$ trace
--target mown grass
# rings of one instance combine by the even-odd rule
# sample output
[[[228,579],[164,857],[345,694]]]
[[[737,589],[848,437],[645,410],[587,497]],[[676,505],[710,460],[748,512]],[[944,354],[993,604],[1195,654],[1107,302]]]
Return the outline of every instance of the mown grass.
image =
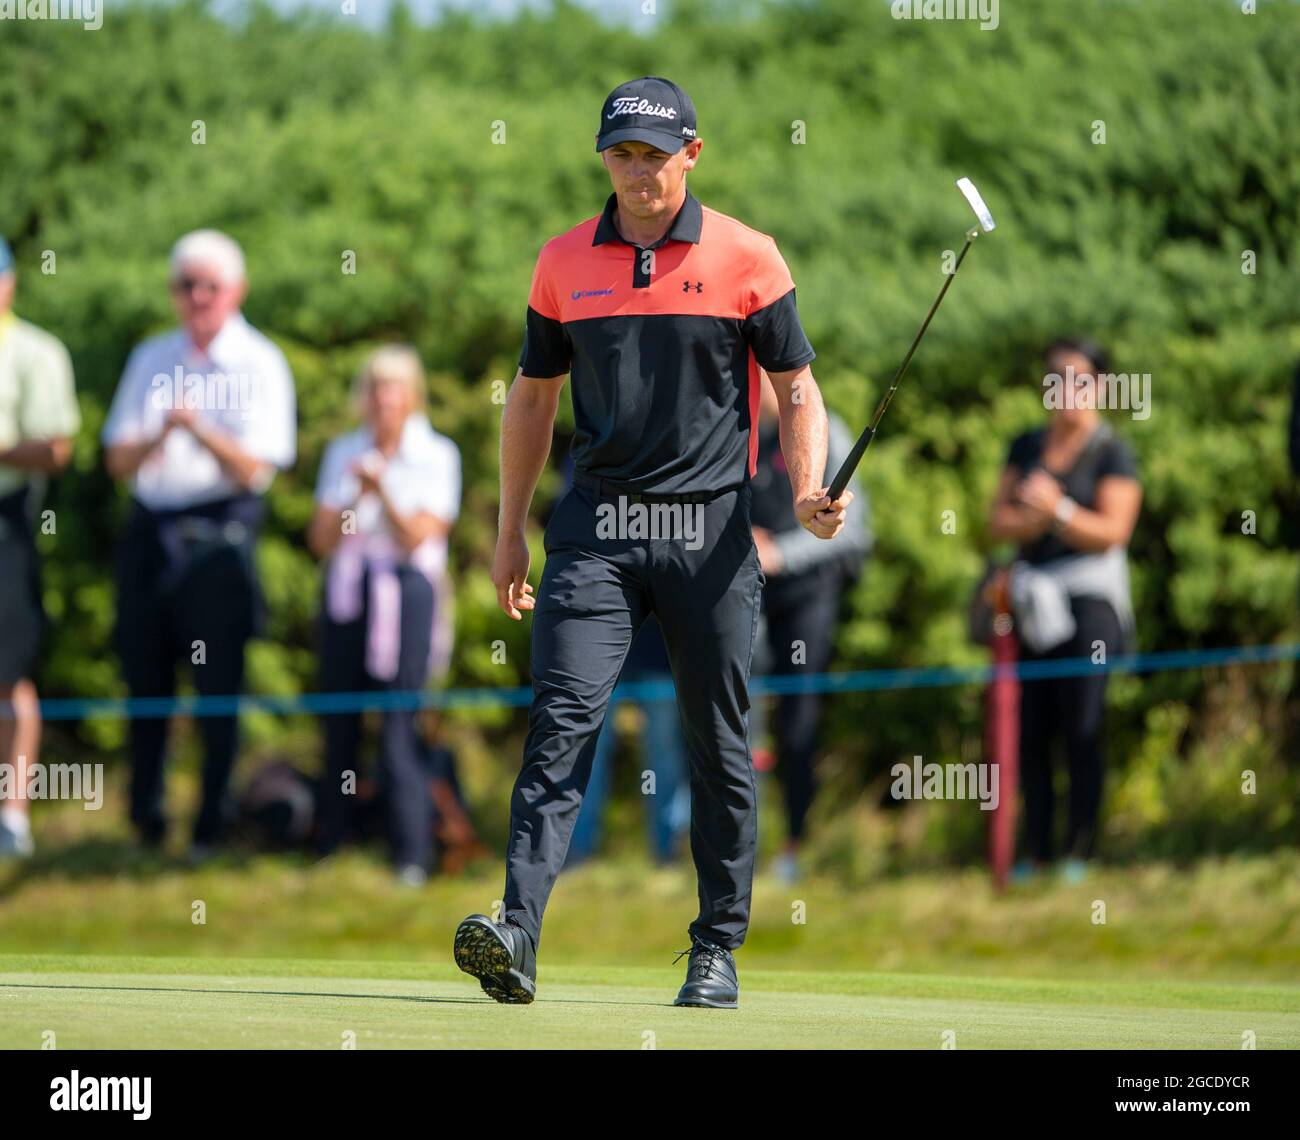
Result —
[[[481,1048],[485,1047],[716,1048],[1191,1048],[1236,1049],[1252,1033],[1259,1049],[1300,1047],[1300,988],[1272,986],[1245,987],[1200,983],[1092,983],[883,974],[755,971],[744,974],[740,1008],[735,1011],[676,1009],[669,1004],[680,980],[678,970],[549,966],[539,974],[539,999],[529,1007],[499,1007],[447,963],[345,963],[315,960],[119,958],[0,955],[0,1047],[33,1048],[52,1042],[60,1048]]]
[[[997,896],[981,867],[881,876],[850,886],[832,874],[818,873],[787,887],[761,867],[756,879],[751,931],[740,958],[745,968],[1129,981],[1293,982],[1300,977],[1300,853],[1285,850],[1272,855],[1205,860],[1186,868],[1164,863],[1103,867],[1076,887],[1047,880]],[[38,855],[26,863],[0,865],[0,953],[150,954],[194,958],[307,958],[359,963],[409,961],[435,966],[447,963],[454,925],[468,912],[491,912],[502,891],[502,860],[493,856],[458,878],[436,878],[421,890],[399,887],[379,852],[351,851],[319,864],[305,857],[232,852],[195,871],[186,866],[179,849],[161,856],[142,853],[131,842],[112,796],[99,813],[68,807],[38,814]],[[541,951],[543,965],[660,967],[687,944],[686,927],[697,911],[695,881],[689,861],[660,870],[625,848],[616,857],[561,875],[548,910]]]

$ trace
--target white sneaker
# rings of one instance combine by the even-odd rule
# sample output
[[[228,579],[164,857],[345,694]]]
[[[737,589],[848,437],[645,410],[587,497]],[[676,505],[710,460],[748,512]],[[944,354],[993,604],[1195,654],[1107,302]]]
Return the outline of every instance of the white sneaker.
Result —
[[[34,841],[24,816],[20,825],[0,816],[0,860],[9,859],[22,859],[31,857],[34,852]]]
[[[429,876],[423,868],[415,864],[409,864],[399,868],[397,872],[397,880],[402,885],[410,887],[423,887],[427,882]]]
[[[772,867],[778,880],[784,885],[792,885],[798,882],[800,877],[800,870],[797,855],[787,851],[776,856]]]

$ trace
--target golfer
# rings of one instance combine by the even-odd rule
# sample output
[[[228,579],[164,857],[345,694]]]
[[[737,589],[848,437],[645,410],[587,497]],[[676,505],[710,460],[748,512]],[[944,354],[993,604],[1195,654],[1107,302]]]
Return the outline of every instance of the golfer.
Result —
[[[614,187],[603,212],[545,244],[534,269],[521,362],[502,416],[499,535],[492,572],[500,606],[514,620],[533,610],[531,666],[534,691],[522,769],[513,789],[502,921],[473,914],[455,932],[454,958],[496,1001],[531,1003],[543,911],[565,855],[589,777],[599,729],[631,640],[649,613],[658,618],[671,662],[691,770],[692,845],[701,909],[691,926],[688,970],[675,1004],[735,1008],[739,994],[733,951],[743,943],[748,925],[756,835],[755,786],[747,737],[748,679],[764,578],[750,526],[751,478],[755,471],[760,368],[768,370],[780,404],[781,432],[798,520],[817,537],[830,540],[842,529],[851,492],[832,503],[826,495],[827,417],[809,364],[816,356],[800,325],[790,273],[771,238],[701,204],[685,187],[702,151],[693,104],[683,90],[664,78],[646,77],[618,86],[604,102],[596,145]],[[532,495],[547,459],[561,387],[572,374],[575,479],[545,528],[545,569],[534,598],[524,529]]]

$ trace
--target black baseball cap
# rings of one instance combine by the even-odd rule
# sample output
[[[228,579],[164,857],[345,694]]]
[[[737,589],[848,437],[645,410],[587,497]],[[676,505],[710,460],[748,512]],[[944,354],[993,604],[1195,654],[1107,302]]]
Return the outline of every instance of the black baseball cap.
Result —
[[[669,80],[661,77],[643,77],[623,84],[613,90],[604,102],[596,145],[597,152],[624,141],[641,141],[672,155],[697,136],[695,107],[686,92]]]

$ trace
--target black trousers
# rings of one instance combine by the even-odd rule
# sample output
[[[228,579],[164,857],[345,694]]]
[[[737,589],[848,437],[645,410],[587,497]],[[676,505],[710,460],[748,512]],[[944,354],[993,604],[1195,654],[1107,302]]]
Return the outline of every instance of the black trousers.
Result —
[[[1081,676],[1035,679],[1021,683],[1020,754],[1021,783],[1024,790],[1026,838],[1029,857],[1046,863],[1054,856],[1052,767],[1051,760],[1052,745],[1063,737],[1069,773],[1068,813],[1064,852],[1070,857],[1085,859],[1094,855],[1102,795],[1104,758],[1104,705],[1109,673],[1101,672]],[[1072,639],[1045,654],[1032,654],[1022,644],[1020,654],[1022,661],[1093,657],[1095,641],[1104,642],[1107,659],[1124,652],[1123,633],[1113,607],[1104,600],[1075,598],[1071,606],[1078,626]]]
[[[825,563],[799,575],[776,575],[769,579],[762,595],[765,637],[762,671],[774,675],[806,675],[824,672],[829,665],[845,577],[838,563]],[[807,816],[816,792],[814,766],[821,702],[818,692],[783,694],[778,698],[774,728],[777,746],[776,772],[784,793],[789,838],[798,841],[804,837]]]
[[[512,793],[503,917],[527,929],[535,945],[539,942],[543,911],[564,860],[590,774],[597,738],[611,694],[634,635],[650,612],[658,616],[676,687],[690,769],[692,800],[691,849],[697,873],[700,908],[689,932],[728,948],[741,946],[747,932],[757,831],[755,782],[748,742],[748,682],[764,581],[750,527],[751,487],[746,484],[703,505],[678,507],[699,537],[637,538],[602,537],[598,527],[617,510],[617,500],[574,485],[552,513],[545,536],[546,561],[533,614],[531,661],[534,694],[522,768]]]
[[[0,498],[0,686],[9,687],[30,676],[38,655],[45,631],[45,617],[42,605],[39,560],[27,511],[28,487]]]
[[[397,674],[390,682],[371,677],[366,668],[369,577],[363,578],[362,589],[367,602],[357,620],[340,624],[321,614],[321,689],[326,692],[350,692],[421,689],[428,679],[432,627],[435,601],[433,588],[425,576],[411,567],[398,567],[401,599],[401,627]],[[397,866],[414,864],[428,870],[432,860],[432,820],[428,770],[422,757],[413,708],[381,712],[378,774],[388,835]],[[352,771],[354,788],[357,780],[362,724],[361,712],[329,714],[322,717],[325,745],[325,771],[318,842],[323,853],[334,850],[348,837],[352,801],[343,789],[344,774]]]
[[[245,518],[247,540],[241,543],[218,541],[189,549],[182,558],[168,533],[169,524],[137,505],[117,555],[118,610],[115,641],[132,698],[170,698],[176,695],[176,667],[181,660],[191,662],[195,686],[202,697],[237,695],[243,688],[246,643],[255,634],[260,597],[252,564],[252,520],[260,515],[256,504],[244,503],[236,513]],[[164,807],[164,767],[169,719],[167,715],[136,716],[130,722],[131,819],[145,842],[161,842],[166,830]],[[220,841],[235,813],[228,789],[238,743],[238,719],[232,714],[197,718],[204,745],[201,806],[193,830],[194,843],[209,845]],[[208,519],[226,516],[225,504],[195,513]]]

